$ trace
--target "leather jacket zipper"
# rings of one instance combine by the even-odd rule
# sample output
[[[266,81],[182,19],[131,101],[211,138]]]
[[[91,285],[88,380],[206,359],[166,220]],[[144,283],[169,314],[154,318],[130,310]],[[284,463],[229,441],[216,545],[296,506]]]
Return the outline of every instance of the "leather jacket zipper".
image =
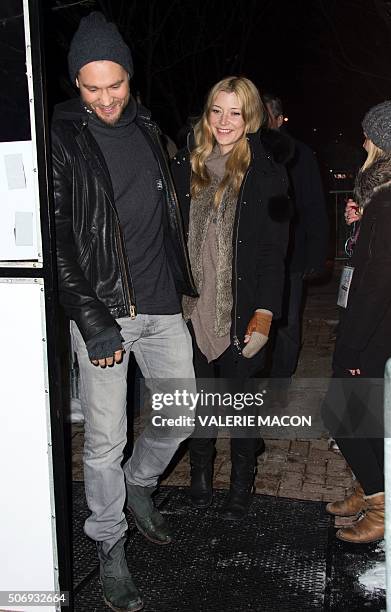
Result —
[[[88,254],[88,251],[95,237],[95,233],[91,233],[85,245],[84,246],[82,251],[79,257],[78,256],[78,261],[79,265],[83,264]]]
[[[115,210],[116,218],[116,226],[118,251],[119,255],[122,274],[124,281],[124,287],[125,291],[124,293],[127,309],[130,314],[130,318],[133,319],[136,317],[137,313],[135,304],[132,303],[131,292],[130,294],[128,279],[129,279],[132,290],[134,302],[135,300],[135,294],[130,271],[129,266],[124,255],[124,249],[121,231],[118,216]]]
[[[237,296],[238,290],[237,273],[237,260],[238,238],[241,210],[244,190],[248,175],[250,171],[250,168],[248,168],[242,183],[239,196],[238,207],[238,218],[237,222],[235,238],[234,261],[234,280],[235,284],[234,295],[234,315],[233,338],[233,344],[235,348],[239,355],[243,354],[242,353],[242,347],[239,339],[237,335]]]

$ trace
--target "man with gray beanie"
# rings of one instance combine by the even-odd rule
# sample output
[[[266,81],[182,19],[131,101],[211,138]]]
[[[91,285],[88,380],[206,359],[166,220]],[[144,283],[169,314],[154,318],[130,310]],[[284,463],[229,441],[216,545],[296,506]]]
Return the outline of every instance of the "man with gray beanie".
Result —
[[[114,24],[108,23],[101,13],[93,12],[82,20],[70,44],[69,57],[69,76],[81,95],[56,107],[52,130],[53,165],[60,301],[71,321],[71,332],[79,364],[85,425],[84,472],[87,503],[91,512],[85,523],[85,531],[97,544],[104,598],[110,608],[119,611],[138,611],[144,606],[127,567],[124,547],[127,524],[124,512],[125,499],[137,527],[146,538],[157,544],[169,544],[172,539],[171,530],[150,499],[159,479],[181,442],[191,434],[191,425],[175,431],[149,424],[137,440],[131,458],[121,467],[126,439],[126,399],[129,352],[133,352],[144,377],[166,388],[170,379],[185,379],[186,390],[195,391],[191,338],[181,315],[180,294],[195,295],[176,196],[160,139],[160,131],[145,109],[139,107],[131,94],[130,81],[134,71],[131,53]],[[176,403],[165,408],[166,416],[176,418],[184,407]]]

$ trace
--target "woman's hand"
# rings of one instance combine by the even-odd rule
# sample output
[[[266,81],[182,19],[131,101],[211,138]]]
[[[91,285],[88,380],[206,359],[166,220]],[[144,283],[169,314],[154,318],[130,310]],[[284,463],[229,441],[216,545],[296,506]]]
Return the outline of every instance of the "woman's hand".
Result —
[[[361,371],[360,369],[356,369],[350,370],[350,369],[348,370],[352,376],[356,376],[357,374],[357,376],[361,375]]]
[[[257,309],[250,320],[247,327],[244,339],[245,346],[242,352],[242,355],[247,358],[252,358],[264,347],[267,342],[271,323],[273,315],[271,311],[264,309]]]
[[[344,215],[346,224],[349,225],[356,222],[361,220],[361,216],[362,216],[359,211],[359,207],[355,201],[353,199],[349,198],[347,201]]]

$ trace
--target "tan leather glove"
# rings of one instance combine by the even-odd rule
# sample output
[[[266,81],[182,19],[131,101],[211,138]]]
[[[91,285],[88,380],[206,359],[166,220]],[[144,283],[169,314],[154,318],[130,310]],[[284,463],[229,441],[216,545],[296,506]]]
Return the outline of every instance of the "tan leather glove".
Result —
[[[257,309],[251,319],[247,327],[244,340],[245,346],[242,352],[242,355],[247,358],[252,358],[264,347],[268,340],[269,333],[273,315],[271,311],[264,309]]]

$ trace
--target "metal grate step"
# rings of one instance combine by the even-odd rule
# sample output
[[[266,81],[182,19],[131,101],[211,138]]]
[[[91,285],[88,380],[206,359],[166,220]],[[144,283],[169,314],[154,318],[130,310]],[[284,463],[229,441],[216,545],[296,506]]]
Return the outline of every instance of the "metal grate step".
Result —
[[[346,554],[346,545],[337,543],[330,527],[331,521],[321,502],[305,502],[262,496],[254,496],[248,518],[240,524],[232,524],[221,520],[218,513],[227,492],[221,491],[215,493],[213,506],[203,511],[189,507],[186,489],[166,487],[158,495],[156,501],[176,532],[176,541],[172,545],[160,547],[146,541],[135,528],[129,515],[129,541],[127,549],[128,564],[145,601],[144,612],[295,612],[363,610],[385,610],[384,594],[369,600],[367,594],[355,586],[353,573],[347,570],[353,566],[346,563],[348,554],[361,558],[363,563],[375,555],[376,545],[356,548]],[[74,483],[74,564],[75,612],[102,612],[108,610],[103,601],[97,571],[97,559],[94,544],[83,534],[82,525],[88,513],[85,503],[82,483]],[[362,608],[350,608],[353,589],[356,604]]]

